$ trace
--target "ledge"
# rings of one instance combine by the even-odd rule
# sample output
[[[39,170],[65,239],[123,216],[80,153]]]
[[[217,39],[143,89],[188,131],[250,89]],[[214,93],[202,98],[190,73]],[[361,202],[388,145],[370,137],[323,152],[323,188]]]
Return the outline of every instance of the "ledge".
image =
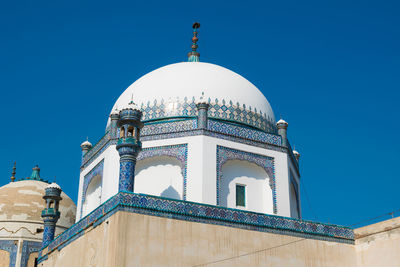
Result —
[[[39,262],[45,260],[48,254],[56,249],[60,250],[84,234],[86,229],[90,227],[95,227],[100,224],[106,219],[118,211],[123,211],[182,220],[240,228],[249,230],[294,236],[311,239],[315,239],[336,242],[354,244],[354,232],[351,228],[336,225],[313,222],[278,216],[245,211],[191,202],[164,198],[141,194],[126,192],[120,192],[108,200],[78,222],[61,234],[46,247],[41,250],[39,254]]]

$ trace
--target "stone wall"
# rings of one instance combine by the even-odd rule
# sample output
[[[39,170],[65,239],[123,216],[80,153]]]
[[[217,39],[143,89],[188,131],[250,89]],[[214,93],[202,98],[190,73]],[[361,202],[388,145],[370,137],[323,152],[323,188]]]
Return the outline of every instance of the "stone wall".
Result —
[[[355,230],[356,245],[355,245],[357,256],[358,267],[379,266],[400,266],[400,217],[398,217],[371,225],[356,229]]]
[[[59,267],[66,266],[209,266],[257,266],[357,266],[354,245],[336,242],[308,239],[285,235],[267,233],[223,226],[172,219],[127,212],[119,211],[96,227],[87,229],[86,233],[60,250],[55,250],[48,255],[48,259],[38,265],[44,267],[55,266]]]

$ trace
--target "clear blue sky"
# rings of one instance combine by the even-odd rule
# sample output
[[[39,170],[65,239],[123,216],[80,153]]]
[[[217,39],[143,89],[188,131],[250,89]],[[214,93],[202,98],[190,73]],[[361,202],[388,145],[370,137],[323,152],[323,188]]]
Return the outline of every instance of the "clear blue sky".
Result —
[[[289,124],[288,135],[291,142],[301,154],[302,187],[302,198],[303,218],[347,225],[400,208],[399,199],[399,116],[400,30],[398,1],[203,1],[190,1],[4,1],[0,2],[0,84],[1,88],[0,109],[2,116],[0,167],[1,184],[8,183],[13,160],[17,161],[17,177],[29,176],[34,165],[39,164],[43,178],[51,179],[55,176],[65,192],[76,201],[77,197],[80,159],[80,143],[88,137],[94,144],[104,133],[108,114],[118,96],[134,81],[151,70],[172,63],[186,60],[186,54],[190,50],[191,26],[195,20],[201,23],[199,46],[201,60],[224,66],[246,77],[264,93],[273,107],[276,117],[282,116]]]

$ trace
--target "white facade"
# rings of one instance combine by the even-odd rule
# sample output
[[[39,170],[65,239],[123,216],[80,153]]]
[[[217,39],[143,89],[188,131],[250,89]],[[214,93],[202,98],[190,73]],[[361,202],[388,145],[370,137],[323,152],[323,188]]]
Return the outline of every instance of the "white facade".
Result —
[[[290,198],[290,181],[289,158],[286,153],[267,149],[207,136],[200,135],[186,137],[165,139],[143,142],[143,148],[160,147],[183,144],[188,144],[186,200],[196,202],[213,205],[217,205],[217,145],[243,151],[274,158],[275,168],[277,215],[292,217],[297,217],[298,213],[292,213],[298,204]],[[220,192],[221,196],[226,196],[226,200],[221,200],[220,205],[232,208],[238,208],[258,212],[273,214],[272,191],[269,185],[270,177],[262,168],[250,162],[232,160],[225,163],[222,167],[222,186]],[[183,181],[180,166],[175,158],[163,156],[157,156],[137,162],[135,182],[135,193],[143,193],[177,199],[182,199]],[[115,145],[111,145],[86,168],[81,173],[80,177],[81,183],[78,202],[78,220],[82,217],[81,210],[82,185],[85,175],[101,161],[104,160],[104,168],[101,189],[97,189],[101,194],[101,204],[118,192],[119,164],[119,156]],[[248,189],[246,198],[248,205],[244,207],[236,207],[233,194],[233,187],[235,183],[246,185]],[[299,178],[294,176],[297,181]]]
[[[150,110],[150,105],[145,102],[162,103],[164,117],[148,120],[149,116],[146,116],[142,145],[143,149],[136,164],[134,192],[176,199],[251,211],[297,218],[301,217],[300,205],[298,165],[289,147],[284,147],[279,141],[281,137],[274,132],[270,133],[263,128],[257,129],[257,123],[249,126],[243,118],[247,114],[256,114],[252,120],[256,121],[259,112],[269,122],[275,122],[273,112],[267,100],[257,88],[243,77],[224,68],[209,63],[180,63],[163,67],[144,76],[129,87],[116,102],[113,109],[126,105],[132,98],[148,114],[161,112],[157,110]],[[115,143],[110,140],[102,139],[83,160],[81,172],[77,216],[77,221],[86,215],[96,207],[118,193],[119,173],[119,157]],[[225,129],[223,133],[216,133],[220,131],[211,124],[205,129],[198,129],[198,124],[187,130],[186,126],[196,122],[200,115],[191,111],[173,101],[161,102],[165,99],[177,99],[188,98],[199,99],[204,91],[205,98],[217,99],[208,101],[210,108],[214,108],[213,124],[218,124]],[[229,117],[229,106],[224,109],[225,103],[233,103],[240,102],[241,114],[242,118]],[[245,186],[245,206],[236,206],[236,185]],[[268,134],[274,141],[256,139],[263,134]],[[112,126],[109,119],[107,130],[113,132]],[[223,104],[218,103],[218,99],[224,99]],[[238,105],[230,110],[236,112]],[[180,108],[179,114],[172,110]]]

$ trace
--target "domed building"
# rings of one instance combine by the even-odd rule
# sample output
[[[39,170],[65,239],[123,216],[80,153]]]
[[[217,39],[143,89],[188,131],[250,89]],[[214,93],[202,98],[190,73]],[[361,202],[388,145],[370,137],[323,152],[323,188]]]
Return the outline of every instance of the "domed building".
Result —
[[[41,248],[43,236],[43,226],[42,211],[45,207],[45,203],[43,197],[45,189],[50,184],[40,177],[40,168],[37,166],[33,168],[31,176],[23,179],[15,179],[15,171],[12,177],[12,182],[0,187],[0,266],[34,266],[35,259],[38,255],[38,250]],[[61,194],[62,198],[59,209],[61,214],[56,226],[56,235],[59,235],[75,223],[76,204],[64,193]]]
[[[124,91],[114,105],[108,118],[105,136],[92,147],[87,141],[82,144],[83,153],[78,204],[77,221],[118,192],[119,163],[120,157],[116,148],[117,140],[122,131],[117,127],[118,113],[132,101],[140,108],[144,125],[140,133],[143,148],[137,159],[134,184],[134,192],[181,200],[296,218],[301,218],[299,190],[299,166],[286,137],[286,125],[276,124],[274,113],[267,99],[256,86],[240,75],[226,68],[214,64],[198,62],[198,56],[192,56],[192,61],[168,65],[155,70],[141,77]]]
[[[303,220],[301,215],[300,192],[299,152],[292,149],[287,137],[288,123],[282,119],[276,121],[271,105],[258,88],[239,74],[218,65],[200,62],[197,50],[197,31],[200,25],[196,22],[193,26],[192,50],[188,55],[188,61],[164,66],[143,76],[126,89],[115,102],[108,118],[104,118],[106,128],[104,136],[93,145],[87,140],[81,144],[82,152],[76,222],[54,239],[55,220],[61,189],[53,184],[45,188],[46,207],[41,206],[45,232],[37,263],[39,267],[82,266],[321,266],[396,266],[393,262],[399,263],[400,219],[396,218],[380,224],[354,230],[347,227]],[[72,213],[60,207],[61,217],[58,228],[63,227],[65,221],[72,223]],[[30,211],[43,202],[29,201]],[[33,189],[24,189],[23,194]]]

